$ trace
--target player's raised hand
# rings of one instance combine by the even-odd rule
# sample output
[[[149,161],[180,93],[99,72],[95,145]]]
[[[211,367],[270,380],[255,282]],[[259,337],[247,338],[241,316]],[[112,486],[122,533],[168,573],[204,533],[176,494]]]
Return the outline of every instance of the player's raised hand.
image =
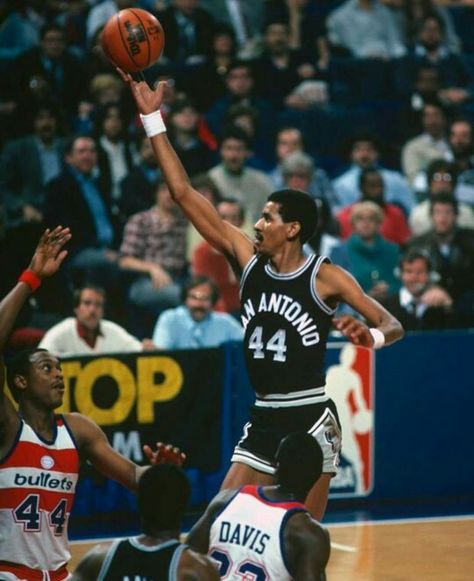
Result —
[[[333,319],[333,324],[335,328],[351,342],[354,344],[370,348],[374,346],[374,340],[367,325],[363,322],[349,315],[345,315]]]
[[[172,464],[182,466],[186,459],[186,455],[182,453],[180,449],[169,444],[165,445],[163,442],[158,442],[157,441],[155,451],[149,446],[144,444],[143,449],[151,465],[166,464]]]
[[[64,249],[64,245],[71,239],[71,233],[69,228],[65,228],[58,226],[52,230],[47,229],[43,234],[37,246],[30,263],[29,268],[41,279],[49,277],[56,273],[67,254],[67,250]]]
[[[160,107],[163,99],[163,95],[166,84],[166,81],[161,81],[157,84],[155,89],[152,89],[144,79],[136,80],[129,74],[117,67],[116,69],[122,78],[129,86],[138,108],[140,112],[145,115],[157,111]]]

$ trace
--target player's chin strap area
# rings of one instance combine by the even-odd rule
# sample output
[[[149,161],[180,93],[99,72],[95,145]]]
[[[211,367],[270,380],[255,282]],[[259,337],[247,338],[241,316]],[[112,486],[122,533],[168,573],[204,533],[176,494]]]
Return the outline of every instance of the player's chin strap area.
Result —
[[[65,581],[71,577],[65,565],[54,571],[41,570],[37,569],[33,569],[23,565],[17,565],[9,563],[0,560],[0,579],[12,580],[13,581],[17,579],[32,581]]]
[[[292,407],[315,404],[325,402],[329,399],[325,392],[325,386],[320,386],[320,387],[304,390],[291,392],[290,394],[257,394],[255,404],[256,407],[269,407],[273,408]]]

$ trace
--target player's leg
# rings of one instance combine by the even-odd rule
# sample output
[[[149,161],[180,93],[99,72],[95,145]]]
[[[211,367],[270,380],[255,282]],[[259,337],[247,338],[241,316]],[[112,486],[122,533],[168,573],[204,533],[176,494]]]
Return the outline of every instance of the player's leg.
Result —
[[[256,470],[250,466],[239,462],[234,462],[227,473],[221,486],[221,489],[235,489],[247,484],[266,485],[273,484],[274,478],[272,475],[263,473]]]
[[[316,520],[321,521],[324,515],[327,504],[330,484],[333,474],[323,473],[321,476],[311,489],[305,501],[305,504],[311,514]]]

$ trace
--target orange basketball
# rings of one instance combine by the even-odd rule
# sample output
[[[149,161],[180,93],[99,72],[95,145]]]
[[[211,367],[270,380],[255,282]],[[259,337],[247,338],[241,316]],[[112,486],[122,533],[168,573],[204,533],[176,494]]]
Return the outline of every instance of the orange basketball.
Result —
[[[109,19],[104,28],[101,37],[102,48],[109,60],[124,71],[129,73],[142,71],[155,63],[161,57],[165,40],[163,28],[157,18],[146,10],[135,8],[128,8],[120,11]]]

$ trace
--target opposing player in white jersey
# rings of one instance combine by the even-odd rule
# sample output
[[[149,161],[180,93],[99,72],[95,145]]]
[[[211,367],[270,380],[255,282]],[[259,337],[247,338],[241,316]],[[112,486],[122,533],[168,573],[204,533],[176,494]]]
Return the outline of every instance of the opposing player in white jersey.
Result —
[[[61,581],[70,577],[66,566],[70,558],[67,533],[68,520],[74,497],[80,460],[88,460],[103,474],[134,490],[142,474],[149,467],[141,467],[117,453],[109,444],[104,433],[99,426],[82,414],[76,413],[57,415],[53,411],[62,405],[64,390],[63,374],[58,359],[46,350],[33,349],[20,354],[8,364],[6,375],[9,388],[18,403],[18,412],[4,392],[5,368],[0,360],[0,580]],[[18,283],[0,303],[0,353],[4,348],[20,309],[43,280],[56,272],[67,254],[64,246],[71,237],[68,228],[58,227],[51,231],[46,230],[37,247],[29,267],[20,277]],[[158,444],[154,452],[148,445],[143,449],[152,464],[158,463],[165,457],[180,464],[185,459],[178,450]]]
[[[241,318],[245,329],[244,348],[249,376],[256,393],[256,399],[242,437],[234,451],[232,463],[221,487],[235,490],[245,484],[270,484],[274,482],[275,468],[273,461],[279,442],[292,431],[305,430],[318,440],[325,457],[323,472],[308,494],[306,504],[314,517],[321,520],[326,507],[330,482],[337,470],[341,441],[340,428],[334,403],[325,392],[324,358],[329,330],[332,325],[354,344],[374,349],[395,342],[403,336],[402,326],[388,311],[366,294],[351,275],[322,256],[306,257],[302,246],[314,233],[317,225],[318,213],[314,200],[303,192],[291,189],[274,192],[268,197],[260,218],[255,225],[255,237],[252,241],[245,233],[221,218],[214,207],[193,187],[179,159],[166,136],[166,129],[159,110],[162,101],[164,86],[163,81],[154,89],[122,72],[122,77],[129,85],[138,106],[144,126],[173,199],[205,239],[219,252],[225,256],[241,279]],[[361,315],[361,319],[350,316],[334,317],[339,302],[345,302]]]
[[[191,531],[187,539],[188,544],[200,552],[208,551],[209,555],[219,563],[221,578],[229,580],[253,579],[259,581],[288,581],[293,579],[300,581],[321,581],[325,579],[325,569],[330,553],[329,533],[309,513],[303,503],[314,482],[321,475],[323,459],[322,450],[314,438],[305,432],[295,432],[283,439],[276,454],[276,484],[271,486],[246,485],[237,491],[226,490],[221,492],[212,500],[204,514]]]

